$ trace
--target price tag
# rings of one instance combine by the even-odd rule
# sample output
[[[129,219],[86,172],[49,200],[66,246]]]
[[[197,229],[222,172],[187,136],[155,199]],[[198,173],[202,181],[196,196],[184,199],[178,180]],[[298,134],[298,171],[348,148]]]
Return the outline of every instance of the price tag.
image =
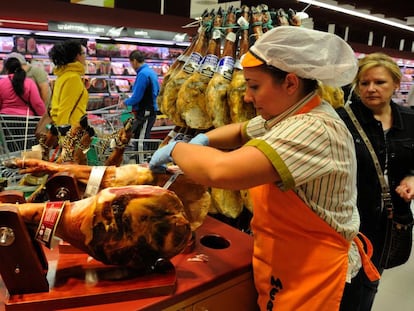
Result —
[[[53,239],[55,231],[65,204],[65,201],[59,201],[57,202],[46,202],[45,207],[43,211],[42,217],[35,236],[36,240],[45,245],[46,247],[51,248],[51,243]]]
[[[84,197],[89,197],[97,194],[99,191],[102,179],[104,175],[106,168],[106,166],[93,166],[90,174],[86,188],[84,193]]]

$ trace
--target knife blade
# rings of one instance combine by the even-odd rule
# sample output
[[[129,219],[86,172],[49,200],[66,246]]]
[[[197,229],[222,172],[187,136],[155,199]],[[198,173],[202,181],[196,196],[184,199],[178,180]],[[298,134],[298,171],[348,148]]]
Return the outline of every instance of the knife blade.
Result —
[[[182,174],[182,171],[178,171],[176,172],[172,175],[170,177],[164,185],[163,187],[164,189],[168,189],[176,180],[178,177],[178,176]]]

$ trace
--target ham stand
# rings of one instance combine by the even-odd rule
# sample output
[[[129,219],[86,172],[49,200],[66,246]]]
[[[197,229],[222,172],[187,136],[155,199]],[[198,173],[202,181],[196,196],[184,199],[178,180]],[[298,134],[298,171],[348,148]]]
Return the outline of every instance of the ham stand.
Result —
[[[48,263],[40,243],[32,239],[29,234],[27,227],[22,220],[19,214],[18,207],[14,204],[6,205],[0,207],[0,273],[10,295],[19,294],[45,292],[49,291],[49,285],[46,278],[48,267]]]

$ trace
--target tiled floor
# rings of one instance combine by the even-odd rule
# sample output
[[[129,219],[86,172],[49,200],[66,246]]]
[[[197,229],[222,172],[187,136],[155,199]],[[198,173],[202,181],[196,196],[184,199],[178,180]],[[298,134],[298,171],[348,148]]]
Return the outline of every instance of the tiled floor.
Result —
[[[410,259],[406,264],[384,271],[382,278],[372,311],[414,311],[414,305],[414,252],[413,251]]]
[[[401,266],[386,270],[383,273],[379,288],[372,311],[414,311],[414,250],[413,248],[409,261],[405,264]]]

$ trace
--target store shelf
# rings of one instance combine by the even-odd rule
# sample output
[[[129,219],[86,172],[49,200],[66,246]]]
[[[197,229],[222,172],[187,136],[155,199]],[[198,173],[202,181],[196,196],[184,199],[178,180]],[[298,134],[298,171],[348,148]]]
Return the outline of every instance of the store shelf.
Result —
[[[120,42],[116,43],[104,43],[93,40],[86,41],[87,51],[87,55],[84,80],[90,96],[87,110],[96,110],[118,102],[119,97],[130,93],[132,87],[135,80],[136,74],[129,61],[128,55],[134,50],[140,50],[146,57],[146,62],[158,75],[159,83],[162,83],[163,78],[176,58],[184,51],[185,47],[148,45],[133,44]],[[50,50],[55,44],[61,40],[67,40],[67,37],[50,37],[44,38],[40,36],[29,35],[25,36],[9,34],[11,35],[0,36],[0,72],[3,68],[3,60],[8,54],[16,49],[18,37],[24,37],[27,41],[30,39],[35,42],[36,48],[34,53],[24,53],[25,57],[31,64],[43,67],[49,75],[50,83],[52,88],[56,78],[53,74],[54,64],[49,58],[48,54]]]

